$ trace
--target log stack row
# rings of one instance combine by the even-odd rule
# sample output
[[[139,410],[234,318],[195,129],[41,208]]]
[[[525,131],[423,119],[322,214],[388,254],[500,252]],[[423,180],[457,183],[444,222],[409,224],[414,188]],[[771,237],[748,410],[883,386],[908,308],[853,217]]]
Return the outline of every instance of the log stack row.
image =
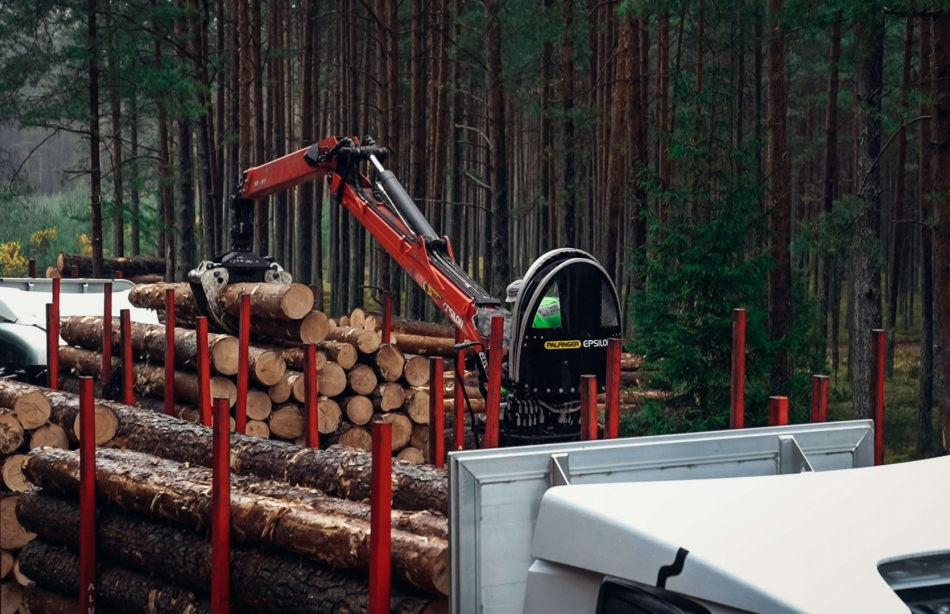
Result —
[[[236,612],[367,612],[367,573],[369,562],[369,453],[340,447],[306,451],[289,444],[234,434],[232,438],[232,593]],[[210,429],[137,408],[103,400],[117,422],[115,449],[100,448],[97,452],[99,603],[102,612],[209,612],[210,552],[207,530],[211,510]],[[31,490],[3,497],[3,543],[22,533],[17,558],[3,556],[4,575],[13,574],[14,562],[24,585],[4,581],[4,612],[16,612],[22,602],[28,612],[77,612],[79,452],[46,447],[30,450],[21,459],[20,470]],[[393,592],[391,611],[414,614],[444,612],[448,583],[445,471],[396,462],[393,471],[392,554]],[[63,423],[75,415],[79,403],[76,395],[0,380],[0,408],[12,410],[23,397],[48,407],[50,423]]]
[[[305,344],[314,344],[317,349],[318,390],[318,427],[323,445],[342,444],[367,450],[371,447],[369,424],[375,418],[392,423],[394,456],[414,462],[424,461],[423,438],[413,436],[413,429],[429,422],[428,357],[404,353],[397,344],[381,344],[378,318],[358,310],[335,321],[314,309],[311,290],[301,285],[237,284],[230,286],[220,299],[229,313],[238,314],[241,293],[251,294],[252,338],[249,355],[248,434],[303,444],[305,388],[304,368]],[[198,312],[190,285],[157,283],[135,286],[129,300],[136,306],[155,309],[163,315],[166,289],[176,290],[175,366],[174,390],[177,416],[197,423],[200,393],[197,372],[197,335],[191,327]],[[98,379],[97,396],[120,398],[121,336],[118,320],[112,320],[112,377],[102,378],[102,318],[88,316],[63,318],[60,334],[69,345],[60,348],[60,366],[64,389],[78,391],[73,375],[90,375]],[[131,337],[136,404],[160,412],[165,388],[166,331],[164,325],[133,323]],[[233,409],[237,401],[238,338],[224,333],[208,333],[212,397],[227,397]]]

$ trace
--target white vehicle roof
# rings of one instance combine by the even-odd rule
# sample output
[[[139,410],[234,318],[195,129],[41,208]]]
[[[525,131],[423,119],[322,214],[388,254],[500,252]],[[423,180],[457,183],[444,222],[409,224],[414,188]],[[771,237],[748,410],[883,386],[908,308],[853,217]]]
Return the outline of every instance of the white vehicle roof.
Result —
[[[11,288],[0,287],[0,318],[13,323],[38,327],[45,330],[46,326],[45,305],[53,300],[51,292],[35,291],[27,291]],[[103,293],[82,294],[82,293],[64,293],[60,294],[60,311],[61,317],[75,316],[101,316],[103,312]],[[158,324],[158,319],[156,311],[133,307],[128,299],[129,291],[113,292],[112,317],[119,317],[121,309],[129,309],[131,320],[137,322]]]
[[[666,589],[753,612],[805,612],[814,613],[869,612],[882,613],[910,611],[877,571],[880,563],[909,556],[950,552],[950,532],[943,527],[950,504],[950,457],[860,469],[775,476],[679,481],[567,486],[549,489],[544,496],[533,542],[534,557],[655,586],[660,568],[673,564],[680,547],[688,551],[681,574],[668,578]]]

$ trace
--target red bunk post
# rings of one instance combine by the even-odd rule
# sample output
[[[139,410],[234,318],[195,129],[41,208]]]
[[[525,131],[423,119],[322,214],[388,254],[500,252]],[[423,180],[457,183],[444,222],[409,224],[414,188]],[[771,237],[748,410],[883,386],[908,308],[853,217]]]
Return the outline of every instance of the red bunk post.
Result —
[[[369,614],[390,614],[391,541],[392,461],[392,424],[374,421],[372,429],[372,462],[370,560]]]
[[[173,416],[175,412],[174,408],[175,342],[175,289],[167,289],[165,295],[166,318],[165,329],[165,357],[164,361],[165,375],[164,400],[164,410],[166,415]]]
[[[95,446],[95,408],[92,377],[81,376],[80,381],[80,519],[79,551],[80,561],[80,603],[84,612],[95,612],[97,599],[96,548],[96,469]]]
[[[883,465],[884,401],[885,365],[885,355],[886,341],[885,330],[875,328],[872,332],[872,366],[870,380],[870,403],[871,417],[874,422],[875,440],[875,465]]]
[[[237,379],[237,399],[235,420],[237,433],[246,434],[248,385],[249,355],[250,320],[250,295],[242,294],[240,298],[239,337],[239,361]]]
[[[500,314],[491,318],[490,347],[488,351],[488,381],[486,405],[486,429],[484,439],[484,448],[489,449],[499,447],[499,432],[502,360],[503,355],[504,319]]]
[[[217,397],[214,401],[214,415],[212,451],[213,458],[212,493],[212,566],[211,589],[211,612],[229,613],[230,561],[230,514],[229,419],[229,399]]]
[[[120,311],[120,326],[122,349],[121,353],[122,365],[122,380],[123,402],[128,405],[134,405],[133,372],[133,358],[132,351],[130,310],[124,309]]]
[[[306,443],[308,447],[318,449],[320,445],[319,440],[318,413],[319,409],[318,402],[318,378],[316,366],[317,362],[316,355],[316,346],[312,344],[305,344],[305,372],[304,376],[305,388]]]
[[[444,369],[442,356],[430,357],[429,398],[429,427],[430,431],[428,447],[429,462],[435,466],[440,468],[444,466],[445,453],[444,436],[444,385],[443,381]]]
[[[455,354],[454,410],[455,420],[453,450],[463,450],[464,446],[465,424],[464,420],[465,412],[465,399],[464,395],[465,375],[465,354],[464,350],[458,350]],[[455,340],[456,344],[460,344],[464,342],[464,337],[461,329],[456,329],[456,336]]]
[[[739,429],[744,428],[745,373],[746,325],[746,309],[734,309],[733,316],[732,363],[731,402],[730,428]]]
[[[604,439],[611,439],[619,437],[620,392],[621,384],[620,380],[621,374],[621,357],[622,343],[620,339],[614,338],[608,340],[605,400],[605,416]]]
[[[210,427],[212,423],[212,415],[210,393],[210,361],[208,345],[207,317],[199,315],[196,319],[196,336],[199,384],[199,409],[202,425]]]
[[[788,424],[788,398],[783,396],[773,396],[769,398],[769,422],[770,426],[782,426]]]
[[[580,417],[581,425],[581,432],[580,436],[582,441],[589,441],[597,440],[597,383],[596,376],[590,375],[582,375],[580,387],[581,399],[581,413]]]
[[[103,298],[104,302],[103,317],[103,331],[101,347],[102,359],[101,380],[104,384],[110,381],[112,374],[111,370],[112,350],[112,287],[112,282],[105,282],[103,290]]]

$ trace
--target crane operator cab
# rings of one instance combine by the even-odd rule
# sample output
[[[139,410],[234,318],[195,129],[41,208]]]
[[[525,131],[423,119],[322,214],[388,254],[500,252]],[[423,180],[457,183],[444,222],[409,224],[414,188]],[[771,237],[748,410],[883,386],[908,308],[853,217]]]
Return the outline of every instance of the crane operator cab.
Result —
[[[511,307],[507,365],[502,384],[507,393],[502,400],[499,429],[502,442],[510,445],[567,441],[578,438],[580,430],[580,382],[583,375],[596,375],[598,392],[605,392],[608,339],[621,336],[620,308],[615,286],[606,271],[594,257],[581,250],[565,248],[549,252],[537,260],[526,273],[523,280],[510,285],[506,301]],[[485,426],[476,424],[476,432]]]

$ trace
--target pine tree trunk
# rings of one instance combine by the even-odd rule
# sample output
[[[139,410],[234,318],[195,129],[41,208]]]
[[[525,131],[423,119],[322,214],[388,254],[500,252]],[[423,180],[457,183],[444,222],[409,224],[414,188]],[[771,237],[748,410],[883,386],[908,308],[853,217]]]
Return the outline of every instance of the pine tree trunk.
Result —
[[[102,267],[103,252],[102,202],[101,197],[100,142],[99,113],[99,71],[98,64],[99,48],[97,40],[97,0],[87,0],[87,30],[89,58],[89,112],[90,122],[89,126],[90,178],[90,200],[92,216],[91,242],[93,262],[93,276],[99,278]]]
[[[112,130],[112,147],[113,197],[113,257],[125,257],[125,249],[123,165],[121,107],[121,101],[118,82],[119,62],[117,56],[115,34],[111,18],[112,12],[108,11],[106,18],[106,26],[110,34],[110,48],[108,53],[109,85],[109,90]]]
[[[784,8],[784,0],[769,0],[768,9],[774,20],[770,23],[768,38],[768,138],[766,210],[770,213],[769,227],[772,234],[770,252],[776,266],[769,272],[769,315],[768,320],[770,341],[775,344],[785,339],[791,331],[792,320],[791,305],[790,212],[788,180],[787,114],[788,98],[784,36],[778,18]],[[777,361],[771,375],[771,388],[773,392],[784,389],[791,380],[792,368],[790,353],[787,349],[779,349]]]
[[[870,418],[871,330],[881,326],[881,267],[875,255],[880,247],[879,230],[881,210],[880,168],[875,162],[881,147],[881,121],[880,117],[883,57],[884,17],[872,8],[863,18],[858,18],[855,27],[857,77],[856,100],[858,114],[856,118],[857,140],[858,196],[864,200],[864,210],[855,223],[850,255],[850,273],[854,299],[849,333],[850,345],[849,365],[852,383],[853,418]]]
[[[922,120],[919,125],[919,165],[918,169],[921,255],[921,330],[917,433],[917,451],[920,456],[927,457],[933,453],[933,426],[932,415],[934,384],[934,291],[933,248],[933,181],[932,120]],[[918,116],[930,114],[931,108],[927,102],[931,93],[933,73],[932,68],[932,38],[933,20],[921,19],[919,74],[921,83],[920,91],[924,101],[920,103]]]
[[[950,304],[950,206],[947,202],[947,196],[950,192],[950,12],[942,11],[934,18],[932,39],[933,45],[933,80],[934,102],[932,110],[933,144],[936,157],[934,167],[934,207],[935,219],[933,232],[935,297],[936,305],[945,306]],[[940,412],[939,418],[944,450],[950,450],[950,310],[943,308],[936,310],[935,341],[937,352],[935,359],[941,370],[941,377],[937,377]]]
[[[561,76],[561,101],[564,161],[563,172],[563,188],[564,192],[558,239],[561,247],[576,247],[576,210],[575,161],[575,128],[573,114],[575,91],[574,0],[562,0],[562,19],[564,30],[564,35],[560,48]]]
[[[130,221],[131,225],[130,240],[131,257],[140,256],[141,250],[141,207],[139,187],[141,179],[141,167],[138,160],[138,124],[139,118],[137,100],[137,95],[133,93],[129,124],[130,134],[130,149],[132,176],[130,183]]]
[[[488,134],[490,143],[489,172],[491,191],[492,262],[490,292],[495,296],[502,296],[510,280],[509,229],[509,187],[506,139],[506,110],[502,77],[502,41],[500,8],[494,0],[484,0],[485,17],[487,21],[486,34],[486,63],[488,71],[488,83],[487,88],[489,127]]]
[[[634,43],[634,38],[639,37],[638,24],[631,15],[623,19],[618,50],[616,83],[613,89],[613,97],[610,107],[611,136],[609,140],[609,147],[607,169],[607,204],[608,212],[605,269],[612,279],[618,279],[618,241],[621,201],[623,197],[625,185],[623,167],[626,158],[625,151],[628,107],[629,103],[631,74],[634,64],[639,64],[639,57],[633,53],[639,49],[639,45]]]
[[[903,251],[904,208],[906,195],[906,166],[908,139],[906,125],[902,125],[898,133],[896,171],[892,217],[892,256],[888,273],[887,333],[886,356],[887,376],[892,378],[894,370],[894,354],[896,334],[896,322],[898,306],[898,292],[901,286],[902,261]],[[906,20],[903,52],[902,75],[898,104],[901,111],[907,106],[907,93],[910,81],[911,61],[914,33],[913,17],[908,16]]]

